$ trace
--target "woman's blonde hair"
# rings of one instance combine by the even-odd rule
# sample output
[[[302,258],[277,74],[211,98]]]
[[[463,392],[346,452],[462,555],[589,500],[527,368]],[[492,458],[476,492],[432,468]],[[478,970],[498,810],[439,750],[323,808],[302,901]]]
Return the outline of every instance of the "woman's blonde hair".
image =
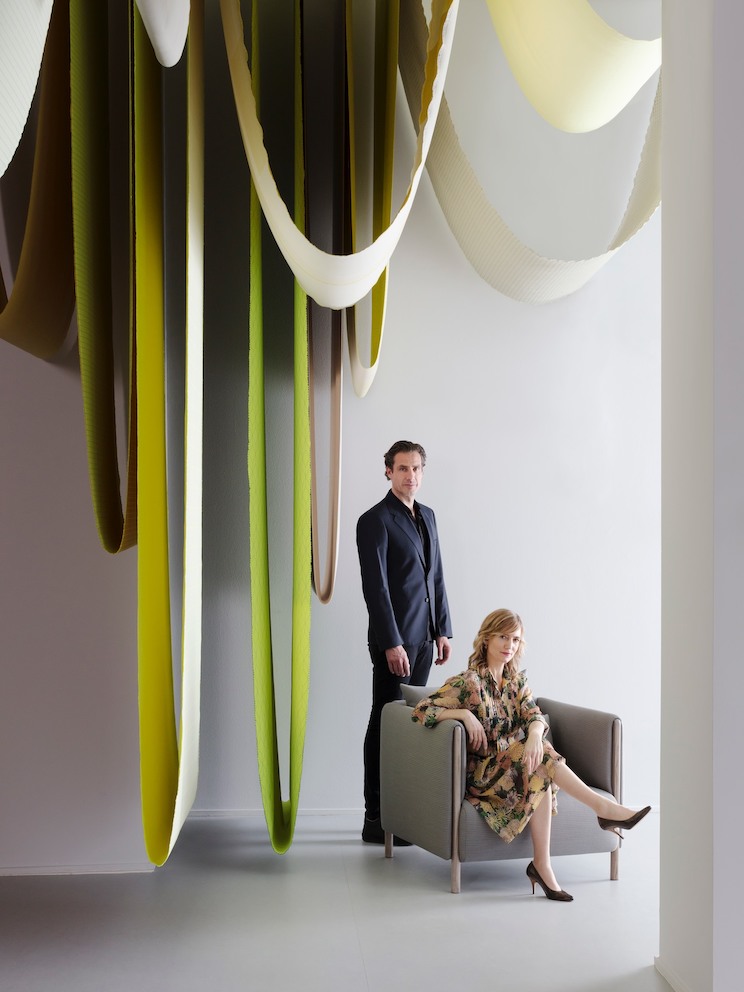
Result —
[[[505,675],[512,677],[519,671],[520,661],[525,648],[524,628],[520,615],[510,610],[501,608],[488,614],[482,623],[473,644],[473,652],[469,658],[468,667],[484,675],[487,668],[487,645],[490,638],[497,634],[512,634],[519,630],[521,634],[520,644],[512,658],[505,667]]]

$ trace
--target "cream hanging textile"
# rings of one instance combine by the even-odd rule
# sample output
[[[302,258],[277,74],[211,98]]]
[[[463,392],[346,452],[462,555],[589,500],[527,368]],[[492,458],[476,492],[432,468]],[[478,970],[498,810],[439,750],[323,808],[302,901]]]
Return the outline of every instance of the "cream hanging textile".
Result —
[[[243,36],[243,25],[238,0],[220,0],[220,4],[236,108],[248,162],[265,217],[280,249],[303,289],[321,305],[336,309],[350,306],[362,299],[375,285],[393,253],[409,215],[421,177],[443,91],[456,21],[458,0],[434,0],[427,45],[426,64],[420,107],[421,124],[411,181],[402,206],[390,225],[370,246],[351,255],[337,256],[322,251],[309,242],[297,228],[278,192],[263,142],[263,132],[257,116]]]
[[[46,41],[39,84],[39,108],[30,196],[22,245],[15,280],[7,286],[0,274],[0,337],[39,358],[51,359],[60,351],[68,337],[74,306],[74,295],[70,160],[69,22],[65,4],[59,2],[55,7],[48,31],[41,41]],[[18,96],[11,85],[7,94],[9,107]],[[11,58],[0,72],[13,68],[14,62]],[[27,79],[23,73],[19,73],[24,87]],[[15,12],[15,5],[11,3],[7,13]],[[42,22],[33,24],[40,32]],[[1,45],[5,46],[8,40],[4,36]],[[40,39],[33,33],[33,42]]]
[[[189,0],[137,0],[137,5],[156,57],[162,66],[170,67],[176,64],[181,57],[189,28]]]
[[[591,131],[604,125],[619,113],[661,65],[661,39],[635,40],[615,31],[595,12],[587,0],[486,0],[492,21],[513,74],[530,103],[553,127],[575,133]]]
[[[427,168],[437,197],[450,227],[466,257],[485,281],[509,297],[533,304],[545,303],[569,294],[583,286],[651,217],[661,201],[661,85],[660,81],[640,161],[624,216],[607,250],[596,257],[574,260],[556,259],[540,256],[517,238],[488,199],[461,147],[446,102],[443,98],[427,162]],[[426,34],[425,21],[419,0],[403,0],[401,7],[401,41],[400,70],[410,110],[415,121],[416,95],[424,69],[423,56]]]
[[[52,0],[3,0],[0,16],[0,92],[2,96],[0,103],[0,176],[4,174],[15,152],[26,124],[36,88],[52,11]]]

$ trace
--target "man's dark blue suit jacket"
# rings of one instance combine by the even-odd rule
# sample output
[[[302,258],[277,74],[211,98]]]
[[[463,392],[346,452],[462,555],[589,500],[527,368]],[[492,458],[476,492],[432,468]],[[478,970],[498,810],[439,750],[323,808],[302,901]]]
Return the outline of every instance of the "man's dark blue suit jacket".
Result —
[[[402,644],[414,645],[439,636],[451,637],[451,625],[443,572],[435,515],[429,507],[416,503],[428,532],[430,544],[430,566],[426,572],[423,544],[416,524],[404,504],[390,490],[385,498],[362,515],[357,523],[357,541],[361,570],[363,591],[369,614],[369,642],[382,650]]]

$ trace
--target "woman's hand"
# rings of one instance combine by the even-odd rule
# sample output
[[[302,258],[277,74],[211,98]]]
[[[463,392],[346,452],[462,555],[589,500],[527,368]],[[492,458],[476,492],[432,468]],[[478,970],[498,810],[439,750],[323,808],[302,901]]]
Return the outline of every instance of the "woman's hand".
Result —
[[[470,710],[464,710],[461,719],[466,729],[468,736],[469,747],[471,751],[480,752],[486,751],[487,747],[487,739],[485,730],[483,726],[476,716]]]
[[[543,738],[542,734],[543,730],[543,724],[536,721],[532,724],[524,747],[523,762],[528,775],[532,775],[542,761],[544,755]],[[532,730],[532,727],[537,727],[539,730]]]

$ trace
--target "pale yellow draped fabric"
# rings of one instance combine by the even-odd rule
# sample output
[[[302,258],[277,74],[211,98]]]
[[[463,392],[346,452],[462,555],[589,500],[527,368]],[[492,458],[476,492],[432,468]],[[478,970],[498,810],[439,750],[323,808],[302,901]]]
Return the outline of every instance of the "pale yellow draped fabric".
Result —
[[[530,103],[553,126],[568,132],[586,132],[604,125],[619,113],[647,80],[659,69],[661,62],[661,39],[638,40],[627,37],[610,27],[593,9],[587,0],[486,0],[494,26],[513,74]]]
[[[651,217],[661,201],[661,86],[660,82],[641,157],[623,219],[607,250],[596,256],[580,259],[557,259],[540,256],[517,238],[488,199],[467,157],[461,147],[445,100],[443,99],[426,167],[436,194],[449,225],[463,252],[483,279],[499,291],[512,298],[533,304],[545,303],[569,294],[583,286]],[[415,121],[418,89],[424,67],[425,23],[419,0],[404,0],[401,9],[401,74],[411,114]]]

